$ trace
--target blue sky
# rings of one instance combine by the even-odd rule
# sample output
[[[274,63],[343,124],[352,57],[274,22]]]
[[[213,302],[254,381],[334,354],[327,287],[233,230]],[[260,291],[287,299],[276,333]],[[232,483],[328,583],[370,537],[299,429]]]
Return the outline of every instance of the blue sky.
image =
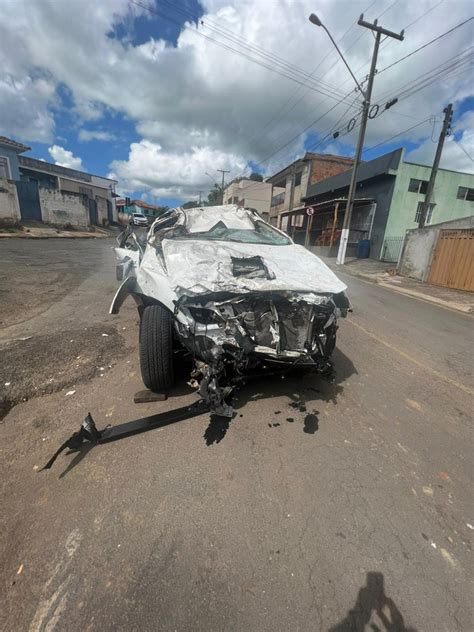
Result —
[[[200,190],[207,194],[220,169],[230,170],[229,179],[257,170],[268,176],[318,144],[328,131],[340,130],[357,111],[351,79],[326,35],[307,21],[314,6],[310,0],[295,3],[290,13],[284,0],[201,0],[119,0],[52,2],[0,0],[3,18],[0,28],[0,61],[4,73],[0,83],[0,133],[31,145],[30,155],[99,174],[116,176],[122,193],[165,205],[196,198]],[[449,101],[454,103],[454,134],[446,143],[442,166],[465,171],[473,169],[474,93],[468,63],[474,34],[472,21],[376,77],[373,102],[383,104],[392,96],[402,97],[395,106],[369,122],[363,158],[367,160],[403,145],[414,161],[428,164],[432,161],[443,109]],[[365,19],[380,18],[388,29],[405,30],[405,41],[383,43],[377,68],[387,67],[438,35],[468,19],[472,12],[468,0],[374,1]],[[317,9],[361,81],[365,77],[374,40],[356,24],[359,14],[367,9],[367,0],[321,0]],[[315,151],[352,155],[357,128],[351,133],[323,141]],[[435,81],[420,85],[432,73]]]

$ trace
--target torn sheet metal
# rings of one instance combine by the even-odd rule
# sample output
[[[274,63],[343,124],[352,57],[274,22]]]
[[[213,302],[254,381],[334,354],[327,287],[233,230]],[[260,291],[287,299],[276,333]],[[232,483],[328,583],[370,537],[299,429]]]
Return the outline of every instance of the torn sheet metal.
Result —
[[[181,240],[165,239],[163,243],[163,252],[166,263],[170,286],[174,288],[177,294],[193,295],[215,293],[225,291],[238,293],[259,292],[276,292],[287,291],[296,292],[331,293],[336,294],[345,290],[347,286],[317,257],[302,246],[293,244],[285,245],[271,245],[242,243],[234,244],[230,242],[186,239]],[[235,276],[233,266],[233,259],[251,258],[255,256],[257,250],[271,278],[240,274]]]

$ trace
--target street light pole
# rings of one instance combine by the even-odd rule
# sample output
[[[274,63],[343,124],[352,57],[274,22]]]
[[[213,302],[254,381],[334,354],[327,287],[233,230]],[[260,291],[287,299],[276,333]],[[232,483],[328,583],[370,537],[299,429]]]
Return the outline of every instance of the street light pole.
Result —
[[[381,36],[392,37],[401,41],[404,39],[404,30],[399,34],[389,31],[379,26],[376,19],[373,24],[364,21],[362,14],[358,21],[358,25],[368,28],[376,33],[371,65],[368,80],[367,91],[363,90],[357,81],[349,66],[328,30],[322,23],[316,15],[311,14],[310,21],[317,26],[322,26],[330,38],[344,62],[364,98],[363,104],[361,125],[359,131],[349,189],[339,247],[336,263],[342,265],[344,264],[349,236],[351,218],[357,182],[358,169],[361,159],[367,124],[377,60]]]
[[[221,204],[224,204],[224,191],[225,179],[224,181],[225,175],[226,173],[230,173],[230,170],[217,169],[216,171],[220,172],[222,173],[222,177],[221,196]]]

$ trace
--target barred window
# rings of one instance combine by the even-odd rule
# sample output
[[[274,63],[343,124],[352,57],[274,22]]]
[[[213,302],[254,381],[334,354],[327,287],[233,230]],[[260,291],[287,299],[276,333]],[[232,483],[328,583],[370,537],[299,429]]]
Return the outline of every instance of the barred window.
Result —
[[[435,203],[429,203],[426,215],[425,222],[427,224],[431,223],[432,216],[435,205]],[[415,222],[419,223],[423,211],[423,207],[425,203],[426,202],[420,201],[417,206],[417,208],[415,216]]]

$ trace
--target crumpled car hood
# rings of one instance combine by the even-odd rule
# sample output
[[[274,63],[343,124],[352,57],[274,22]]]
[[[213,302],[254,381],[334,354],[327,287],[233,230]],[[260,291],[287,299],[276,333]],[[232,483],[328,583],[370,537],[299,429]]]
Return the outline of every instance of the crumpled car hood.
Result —
[[[191,296],[209,293],[226,291],[240,293],[264,291],[290,291],[338,294],[346,289],[346,285],[340,281],[323,261],[303,247],[295,244],[278,246],[270,245],[237,243],[187,238],[183,239],[165,239],[162,243],[163,253],[170,287],[179,295]],[[270,278],[256,278],[244,274],[236,276],[233,259],[257,256],[261,258]]]

